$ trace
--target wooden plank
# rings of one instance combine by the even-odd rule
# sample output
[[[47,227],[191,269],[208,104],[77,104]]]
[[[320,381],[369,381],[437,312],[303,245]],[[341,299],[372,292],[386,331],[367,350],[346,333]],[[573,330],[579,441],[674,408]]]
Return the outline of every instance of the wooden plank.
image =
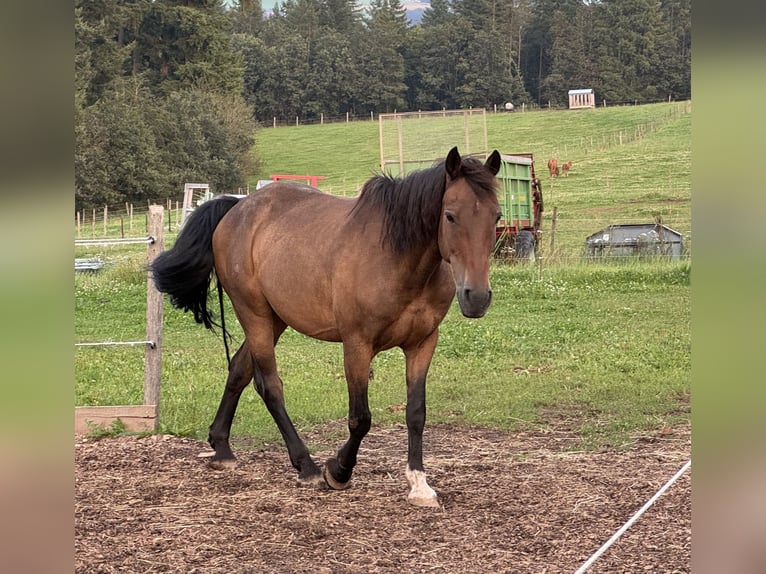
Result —
[[[75,435],[81,435],[88,434],[92,429],[92,425],[101,428],[109,428],[116,419],[120,419],[128,432],[155,432],[157,417],[157,405],[127,405],[125,406],[99,406],[75,407]]]

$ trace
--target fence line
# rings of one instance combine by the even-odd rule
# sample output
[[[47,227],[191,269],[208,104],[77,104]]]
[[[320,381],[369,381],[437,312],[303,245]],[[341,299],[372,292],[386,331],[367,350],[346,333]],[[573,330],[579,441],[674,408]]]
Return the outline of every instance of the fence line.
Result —
[[[372,111],[368,114],[355,114],[348,112],[342,115],[330,116],[320,112],[319,116],[301,118],[300,114],[280,117],[273,116],[269,119],[259,120],[259,127],[266,128],[294,127],[305,125],[322,125],[332,123],[349,123],[371,121],[377,121],[380,113],[390,113],[405,112],[405,110],[392,110],[384,112],[376,112]],[[487,113],[498,114],[538,112],[569,111],[568,104],[555,105],[548,102],[547,104],[523,103],[516,106],[512,112],[506,111],[502,105],[496,105],[486,108]],[[669,98],[667,99],[647,100],[643,101],[633,100],[629,101],[609,102],[602,99],[597,108],[634,106],[658,103],[673,103],[686,104],[691,100],[673,100]],[[412,112],[441,111],[439,110],[408,110]],[[481,106],[467,108],[477,110],[481,109]]]
[[[115,346],[125,345],[126,346],[147,345],[152,349],[156,348],[156,342],[151,340],[145,340],[143,341],[129,341],[121,342],[109,341],[103,342],[81,343],[75,343],[75,347],[92,347]]]
[[[151,244],[155,242],[155,238],[150,235],[143,238],[123,238],[101,239],[85,239],[75,240],[75,246],[97,246],[120,245],[140,244],[147,243]]]
[[[121,420],[126,430],[135,431],[156,431],[159,422],[163,309],[162,294],[155,288],[150,273],[147,274],[146,323],[146,340],[117,342],[113,341],[76,343],[75,347],[97,347],[145,345],[144,366],[144,405],[75,407],[75,434],[83,434],[89,432],[92,426],[108,427],[117,419]],[[151,204],[148,211],[148,228],[150,235],[142,240],[118,241],[104,241],[96,243],[100,245],[134,243],[147,243],[147,268],[164,249],[163,223],[164,207]]]
[[[149,233],[149,202],[145,210],[141,208],[135,209],[133,203],[125,202],[124,209],[111,207],[106,205],[99,209],[93,208],[77,210],[75,214],[76,238],[76,245],[87,245],[88,239],[82,239],[84,228],[90,228],[91,241],[97,234],[97,222],[101,231],[101,235],[105,237],[119,234],[120,239],[130,240],[132,238],[126,236],[126,221],[128,234],[132,234],[135,226],[140,225],[135,221],[143,219],[145,231]],[[181,201],[167,198],[166,202],[167,226],[167,233],[180,229],[181,215]]]

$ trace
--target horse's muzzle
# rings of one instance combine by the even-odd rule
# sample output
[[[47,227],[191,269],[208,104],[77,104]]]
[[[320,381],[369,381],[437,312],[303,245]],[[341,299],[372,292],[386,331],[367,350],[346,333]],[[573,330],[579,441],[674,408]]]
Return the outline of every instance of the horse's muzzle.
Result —
[[[492,297],[492,289],[475,289],[464,287],[457,290],[457,295],[458,301],[462,314],[468,318],[479,318],[485,315],[490,305]]]

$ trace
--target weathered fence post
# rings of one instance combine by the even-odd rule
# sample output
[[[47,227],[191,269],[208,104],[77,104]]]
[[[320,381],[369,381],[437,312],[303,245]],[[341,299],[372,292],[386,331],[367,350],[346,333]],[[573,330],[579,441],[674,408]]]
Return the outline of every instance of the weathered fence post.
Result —
[[[162,367],[161,359],[163,312],[163,303],[162,294],[156,289],[150,272],[147,277],[146,339],[152,342],[146,345],[145,358],[144,405],[155,405],[155,431],[159,422],[160,400],[160,386]],[[159,205],[150,205],[149,210],[149,235],[155,240],[148,246],[147,255],[147,266],[150,266],[154,259],[164,250],[163,219],[164,208]]]
[[[557,220],[557,207],[554,207],[552,217],[551,229],[550,238],[550,244],[549,248],[550,256],[552,257],[554,253],[555,237],[556,228]]]

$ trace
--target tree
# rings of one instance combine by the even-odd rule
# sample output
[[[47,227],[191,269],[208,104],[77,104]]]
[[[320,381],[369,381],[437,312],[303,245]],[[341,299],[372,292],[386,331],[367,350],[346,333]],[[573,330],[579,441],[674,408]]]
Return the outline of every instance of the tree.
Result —
[[[260,0],[238,0],[229,13],[231,25],[231,30],[233,34],[244,34],[252,36],[258,36],[263,29],[264,20],[262,4]]]
[[[421,25],[424,27],[444,25],[449,23],[455,15],[451,12],[450,0],[431,0],[428,8],[425,9],[422,16]]]
[[[551,60],[550,73],[543,81],[540,87],[541,98],[557,105],[566,105],[568,89],[577,88],[600,88],[601,84],[596,57],[594,25],[594,7],[586,4],[575,6],[569,6],[554,13],[550,29],[553,41],[550,48]]]
[[[216,92],[236,94],[241,93],[243,65],[231,48],[226,18],[216,7],[216,2],[198,2],[204,7],[214,6],[207,10],[166,0],[149,3],[136,35],[136,53],[133,73],[145,73],[149,83],[158,94],[168,94],[176,90],[197,87]]]
[[[99,206],[127,201],[141,202],[158,197],[158,192],[162,188],[161,163],[152,127],[145,117],[146,107],[151,106],[151,101],[135,98],[129,85],[104,95],[94,104],[83,109],[76,125],[75,158],[76,208]]]
[[[556,14],[562,11],[566,14],[573,14],[578,7],[585,3],[581,0],[532,0],[530,3],[529,26],[524,49],[521,55],[521,75],[524,79],[526,89],[540,105],[546,100],[545,86],[553,80],[554,84],[566,84],[566,80],[557,73],[559,80],[547,78],[551,74],[552,60],[552,49],[554,38],[551,28]]]
[[[691,98],[691,0],[662,0],[661,11],[663,15],[663,28],[657,39],[660,64],[656,71],[658,75],[657,83],[659,95],[663,96],[667,95],[676,98]]]
[[[351,44],[347,36],[334,31],[326,30],[322,36],[322,40],[315,49],[306,80],[304,113],[311,117],[318,117],[323,113],[329,115],[340,115],[349,109],[352,87],[356,82],[356,67]]]
[[[406,91],[404,63],[403,55],[408,35],[406,13],[399,0],[373,0],[366,23],[367,32],[360,45],[360,80],[359,87],[361,104],[364,108],[384,112],[406,109]]]
[[[226,18],[218,0],[137,2],[129,0],[94,0],[75,4],[75,203],[78,208],[130,201],[162,200],[180,194],[184,181],[199,180],[210,182],[217,191],[232,191],[244,184],[244,177],[255,169],[255,159],[252,155],[255,128],[249,108],[242,99],[243,71],[231,47]]]
[[[594,41],[596,56],[600,72],[599,85],[593,86],[608,102],[655,101],[660,96],[658,82],[660,77],[657,72],[662,63],[658,42],[663,32],[663,25],[661,7],[659,0],[605,0],[595,6],[594,33]]]

